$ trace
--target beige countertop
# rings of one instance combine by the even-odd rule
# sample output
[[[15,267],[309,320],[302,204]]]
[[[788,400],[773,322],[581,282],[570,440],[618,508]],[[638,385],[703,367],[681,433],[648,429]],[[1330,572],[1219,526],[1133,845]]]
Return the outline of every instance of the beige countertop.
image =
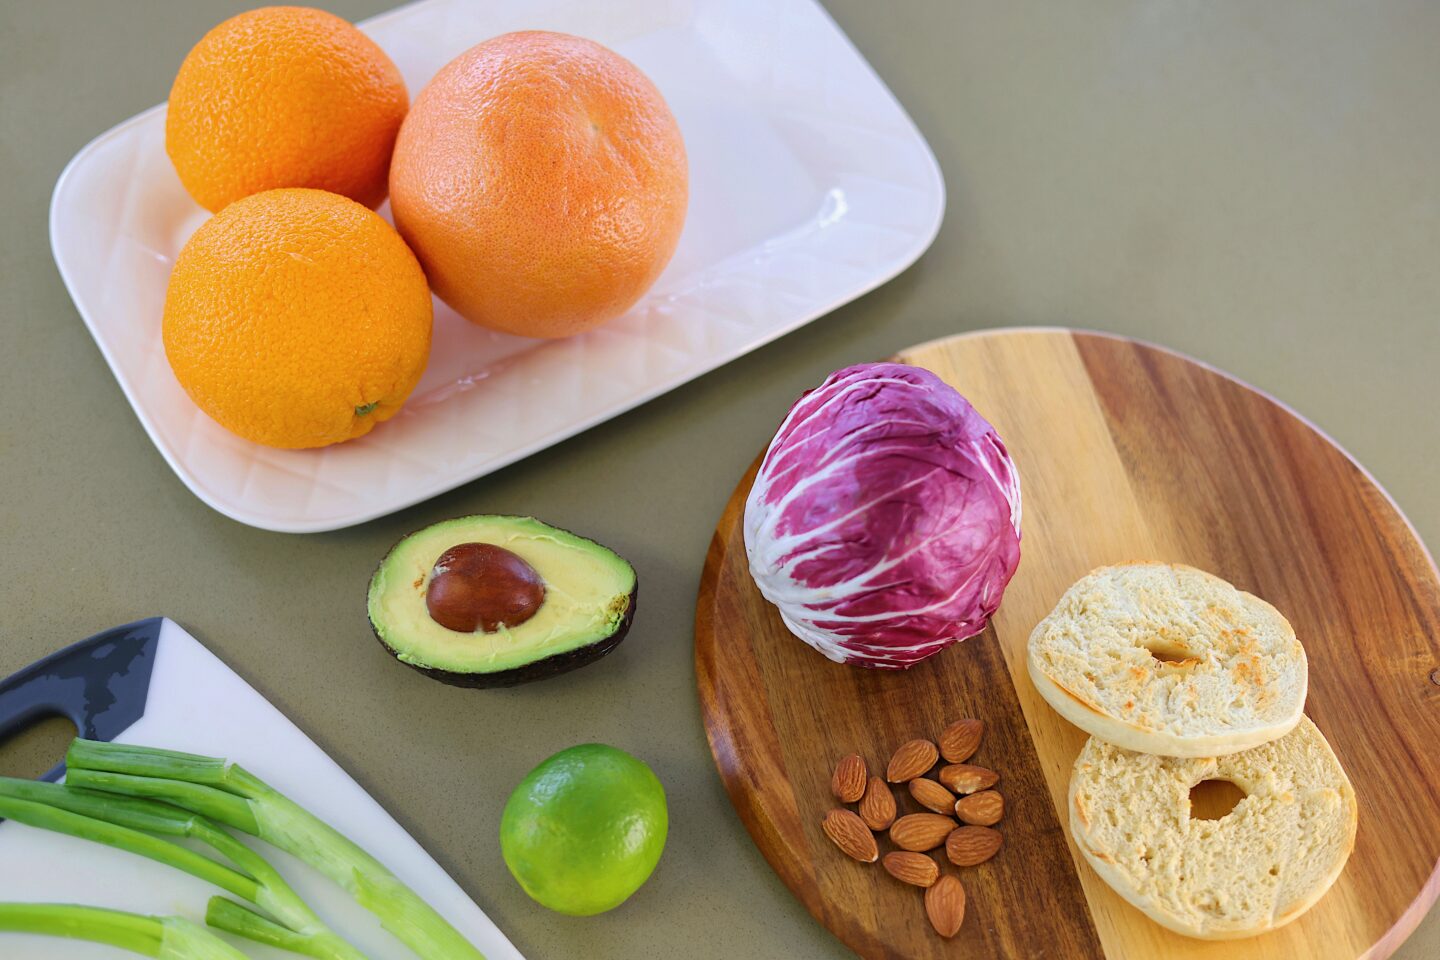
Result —
[[[883,4],[830,0],[828,8],[916,120],[943,165],[949,196],[945,225],[930,252],[899,279],[794,334],[639,409],[492,476],[396,515],[342,532],[298,537],[248,529],[211,511],[184,489],[148,441],[71,304],[50,257],[45,216],[62,165],[96,133],[163,99],[183,53],[209,27],[247,3],[67,1],[0,5],[0,406],[0,592],[6,613],[0,675],[98,629],[160,612],[178,619],[307,731],[393,812],[531,958],[827,958],[849,954],[795,902],[762,861],[727,802],[700,728],[691,659],[694,596],[711,530],[734,484],[795,395],[834,368],[954,332],[992,326],[1063,323],[1143,337],[1197,356],[1265,389],[1311,418],[1375,473],[1432,546],[1440,545],[1440,375],[1440,110],[1440,4],[1309,0],[1060,4],[1041,0]],[[527,512],[608,543],[635,563],[644,587],[632,637],[601,664],[537,686],[479,693],[439,686],[393,662],[369,636],[361,596],[374,563],[401,534],[435,520],[473,512]],[[652,763],[671,796],[672,838],[655,878],[623,909],[586,921],[550,914],[528,900],[504,870],[495,837],[502,802],[517,779],[552,750],[590,739],[622,746]],[[1440,958],[1440,914],[1432,914],[1396,956],[1408,960]],[[387,8],[389,0],[336,0],[325,5],[355,20]]]

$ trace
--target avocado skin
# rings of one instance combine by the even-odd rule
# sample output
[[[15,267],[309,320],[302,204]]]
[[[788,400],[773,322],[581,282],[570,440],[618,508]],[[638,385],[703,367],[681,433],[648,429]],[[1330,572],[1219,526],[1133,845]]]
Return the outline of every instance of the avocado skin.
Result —
[[[367,618],[376,639],[387,652],[398,661],[432,679],[454,686],[474,689],[508,687],[550,678],[584,666],[603,657],[615,649],[627,635],[633,622],[638,596],[638,575],[635,588],[630,593],[626,613],[614,632],[606,638],[594,644],[557,654],[508,670],[483,673],[458,672],[426,667],[400,660],[398,652],[385,642],[373,621]]]

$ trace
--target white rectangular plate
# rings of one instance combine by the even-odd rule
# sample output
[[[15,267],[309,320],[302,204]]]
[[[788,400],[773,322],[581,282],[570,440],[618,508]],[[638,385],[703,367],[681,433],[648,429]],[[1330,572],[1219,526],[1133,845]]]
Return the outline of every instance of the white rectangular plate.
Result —
[[[394,511],[472,480],[623,412],[782,335],[883,283],[912,263],[932,242],[944,212],[944,182],[928,145],[883,83],[814,0],[511,0],[423,0],[361,24],[401,67],[412,97],[445,62],[484,39],[516,29],[552,29],[594,38],[637,63],[663,91],[683,130],[691,167],[691,208],[677,254],[656,285],[629,313],[597,331],[565,341],[534,341],[491,333],[470,325],[437,300],[434,344],[428,370],[403,411],[362,439],[320,450],[286,451],[261,447],[231,435],[198,411],[175,380],[164,358],[159,327],[170,266],[186,239],[207,216],[185,193],[164,151],[164,104],[130,119],[91,142],[69,164],[53,192],[50,222],[53,254],[75,303],[150,438],[183,482],[205,503],[240,522],[276,531],[307,532],[342,528]]]

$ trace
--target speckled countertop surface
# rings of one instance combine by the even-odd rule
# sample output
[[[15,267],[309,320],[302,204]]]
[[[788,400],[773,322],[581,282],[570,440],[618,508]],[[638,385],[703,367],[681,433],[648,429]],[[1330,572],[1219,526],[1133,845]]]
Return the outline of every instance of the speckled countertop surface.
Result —
[[[207,28],[248,3],[54,0],[0,4],[0,427],[0,675],[98,629],[159,612],[179,620],[303,727],[406,825],[530,957],[788,959],[848,956],[772,876],[728,805],[699,724],[691,658],[694,595],[711,529],[732,487],[794,396],[834,368],[945,334],[989,326],[1061,323],[1131,334],[1191,353],[1273,393],[1322,427],[1376,474],[1432,546],[1440,545],[1440,425],[1440,175],[1439,57],[1440,6],[1416,2],[1357,5],[1321,0],[1057,4],[1039,0],[884,4],[831,0],[826,5],[913,116],[943,165],[950,199],[944,227],[928,255],[894,282],[772,345],[573,440],[425,504],[345,532],[298,537],[247,529],[211,511],[184,489],[149,443],[71,304],[50,258],[45,218],[51,190],[64,163],[95,134],[164,98],[182,55]],[[644,587],[632,638],[600,665],[530,688],[475,693],[439,686],[391,661],[368,634],[361,595],[375,562],[404,531],[466,512],[529,512],[603,541],[634,561]],[[533,905],[506,874],[494,839],[503,797],[527,769],[554,750],[586,739],[615,743],[649,760],[670,791],[671,842],[655,878],[622,910],[583,921],[551,914]],[[1432,914],[1395,956],[1408,960],[1440,958],[1440,915]],[[324,5],[354,20],[386,9],[389,0],[335,0]],[[12,749],[7,763],[39,762]]]

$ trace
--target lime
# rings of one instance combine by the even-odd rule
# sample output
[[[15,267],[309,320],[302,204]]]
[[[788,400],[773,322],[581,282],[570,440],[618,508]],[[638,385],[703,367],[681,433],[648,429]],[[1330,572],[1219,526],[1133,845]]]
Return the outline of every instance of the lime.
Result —
[[[584,744],[558,752],[533,769],[512,792],[503,811],[500,829],[501,851],[509,870],[530,897],[556,912],[574,915],[592,915],[613,909],[634,893],[652,873],[663,851],[669,823],[663,786],[646,763],[621,750],[601,744]]]

